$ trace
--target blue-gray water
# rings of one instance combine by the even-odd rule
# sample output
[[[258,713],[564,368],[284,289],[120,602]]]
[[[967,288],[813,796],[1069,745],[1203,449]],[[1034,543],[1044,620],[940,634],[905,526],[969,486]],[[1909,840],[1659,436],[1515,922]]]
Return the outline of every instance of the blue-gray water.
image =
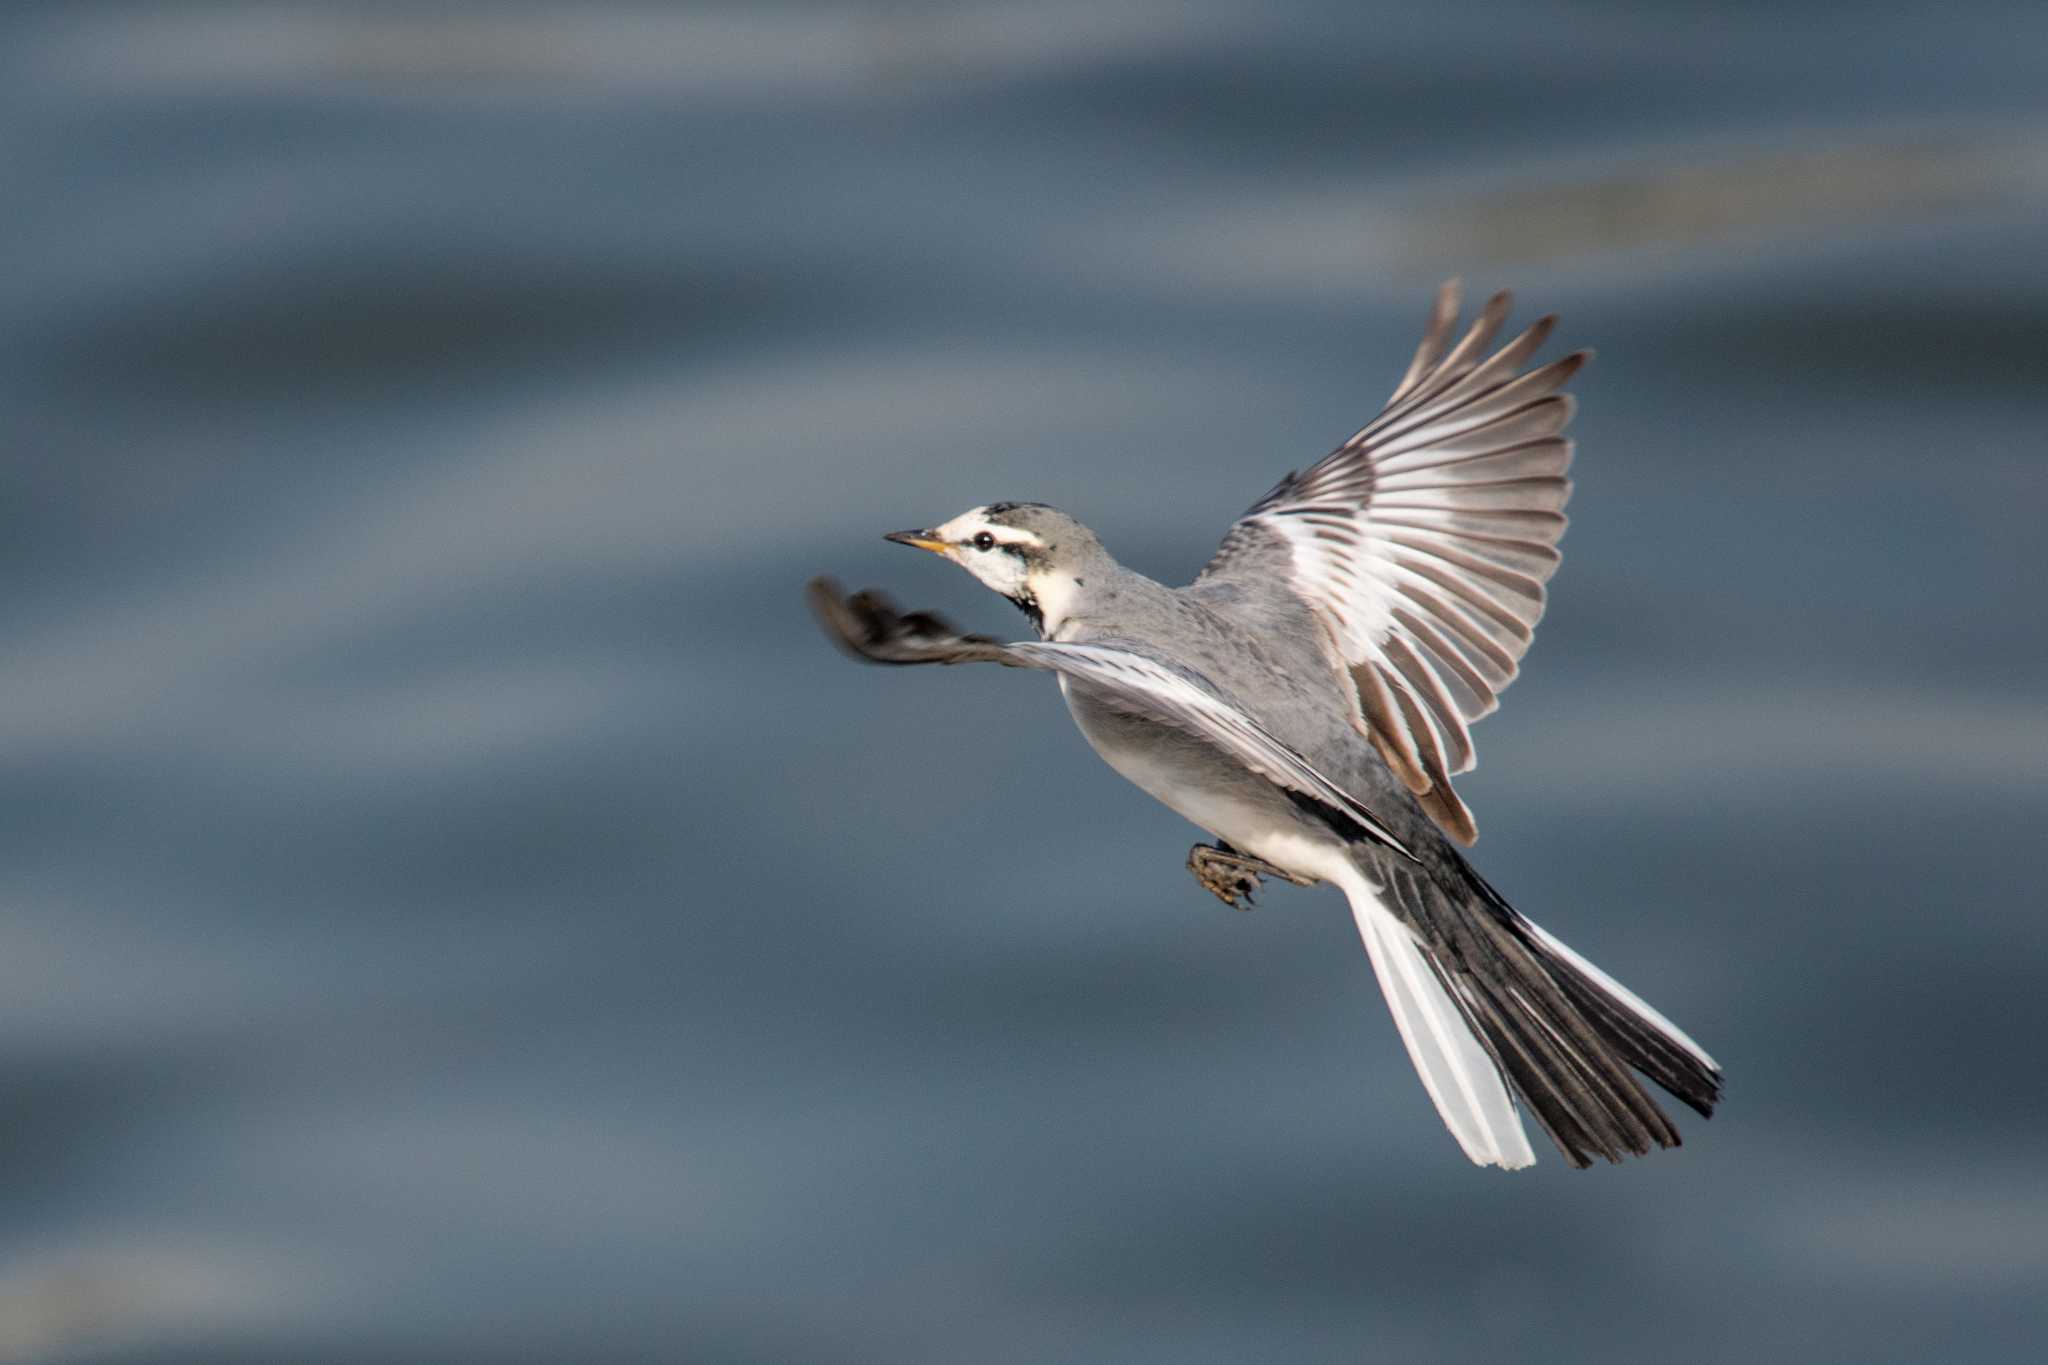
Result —
[[[2048,11],[2039,6],[1100,4],[997,7],[18,5],[0,25],[0,726],[0,1359],[88,1361],[2011,1361],[2048,1335],[2041,844],[2047,804]],[[1274,888],[1254,915],[1225,912],[1181,868],[1193,832],[1093,760],[1045,679],[993,670],[862,670],[829,651],[801,612],[799,584],[822,570],[993,630],[1022,624],[962,575],[877,538],[1000,497],[1066,505],[1139,569],[1185,579],[1246,502],[1370,416],[1404,364],[1437,279],[1564,314],[1563,344],[1591,344],[1567,559],[1525,676],[1478,734],[1479,866],[1519,904],[1682,1022],[1728,1066],[1727,1105],[1676,1154],[1593,1172],[1474,1170],[1430,1112],[1335,893]]]

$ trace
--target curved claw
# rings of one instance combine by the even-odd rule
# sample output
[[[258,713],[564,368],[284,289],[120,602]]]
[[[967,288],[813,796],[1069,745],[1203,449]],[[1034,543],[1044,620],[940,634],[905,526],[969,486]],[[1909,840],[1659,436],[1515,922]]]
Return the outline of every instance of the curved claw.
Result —
[[[1198,844],[1191,848],[1186,865],[1202,886],[1234,909],[1249,910],[1255,906],[1254,892],[1262,888],[1262,878],[1271,875],[1296,885],[1312,885],[1313,879],[1300,876],[1256,857],[1241,853],[1225,844],[1211,845]]]
[[[1226,848],[1197,844],[1191,849],[1186,865],[1200,884],[1227,905],[1242,912],[1255,906],[1254,893],[1261,886],[1259,868],[1264,865]]]

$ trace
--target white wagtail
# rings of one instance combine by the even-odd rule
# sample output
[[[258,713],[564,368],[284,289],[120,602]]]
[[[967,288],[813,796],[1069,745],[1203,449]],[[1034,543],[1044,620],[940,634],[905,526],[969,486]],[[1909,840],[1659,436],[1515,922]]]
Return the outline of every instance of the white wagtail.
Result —
[[[1324,459],[1282,479],[1228,530],[1215,556],[1191,586],[1170,589],[1119,565],[1085,526],[1044,504],[1000,502],[974,508],[939,526],[886,537],[949,558],[1026,612],[1041,640],[1011,643],[960,633],[930,613],[901,614],[878,592],[845,597],[830,579],[813,580],[810,601],[831,635],[859,657],[890,664],[988,662],[1054,671],[1078,727],[1111,768],[1218,839],[1190,851],[1189,869],[1225,903],[1247,902],[1264,874],[1302,885],[1328,880],[1344,892],[1409,1055],[1444,1121],[1473,1162],[1518,1169],[1535,1161],[1515,1101],[1528,1106],[1573,1166],[1680,1145],[1680,1134],[1630,1071],[1632,1067],[1705,1117],[1720,1099],[1721,1072],[1710,1056],[1658,1012],[1510,906],[1460,855],[1477,831],[1449,778],[1474,764],[1468,724],[1493,710],[1531,640],[1564,527],[1573,400],[1559,391],[1588,357],[1584,351],[1518,374],[1556,321],[1547,316],[1486,359],[1510,303],[1499,293],[1454,346],[1458,290],[1443,286],[1419,350],[1382,413]]]

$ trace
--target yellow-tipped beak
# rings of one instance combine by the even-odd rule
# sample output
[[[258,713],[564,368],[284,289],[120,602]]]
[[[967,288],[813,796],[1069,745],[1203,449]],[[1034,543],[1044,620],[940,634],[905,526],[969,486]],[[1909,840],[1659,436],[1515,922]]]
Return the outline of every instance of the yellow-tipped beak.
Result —
[[[933,532],[926,530],[887,533],[884,538],[889,541],[936,553],[945,553],[950,547],[947,543],[935,537]]]

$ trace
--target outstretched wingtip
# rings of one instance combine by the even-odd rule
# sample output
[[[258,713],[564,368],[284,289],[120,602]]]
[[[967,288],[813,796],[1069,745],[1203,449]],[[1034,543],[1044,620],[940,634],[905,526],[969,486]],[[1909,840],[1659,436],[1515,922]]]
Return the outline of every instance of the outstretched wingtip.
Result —
[[[827,575],[817,575],[807,581],[804,592],[807,606],[828,639],[848,657],[865,660],[871,656],[857,643],[872,634],[871,618],[865,619],[837,580]]]
[[[1422,340],[1391,401],[1397,401],[1411,391],[1436,365],[1448,349],[1450,334],[1461,312],[1462,280],[1454,275],[1439,284]]]
[[[842,600],[842,589],[837,580],[827,575],[815,575],[805,583],[805,600],[814,612],[822,616]]]
[[[846,597],[837,581],[823,575],[810,579],[805,588],[807,602],[828,638],[850,657],[869,662],[893,665],[1006,661],[1002,644],[991,637],[964,633],[935,613],[920,611],[903,614],[887,594],[872,588]]]

